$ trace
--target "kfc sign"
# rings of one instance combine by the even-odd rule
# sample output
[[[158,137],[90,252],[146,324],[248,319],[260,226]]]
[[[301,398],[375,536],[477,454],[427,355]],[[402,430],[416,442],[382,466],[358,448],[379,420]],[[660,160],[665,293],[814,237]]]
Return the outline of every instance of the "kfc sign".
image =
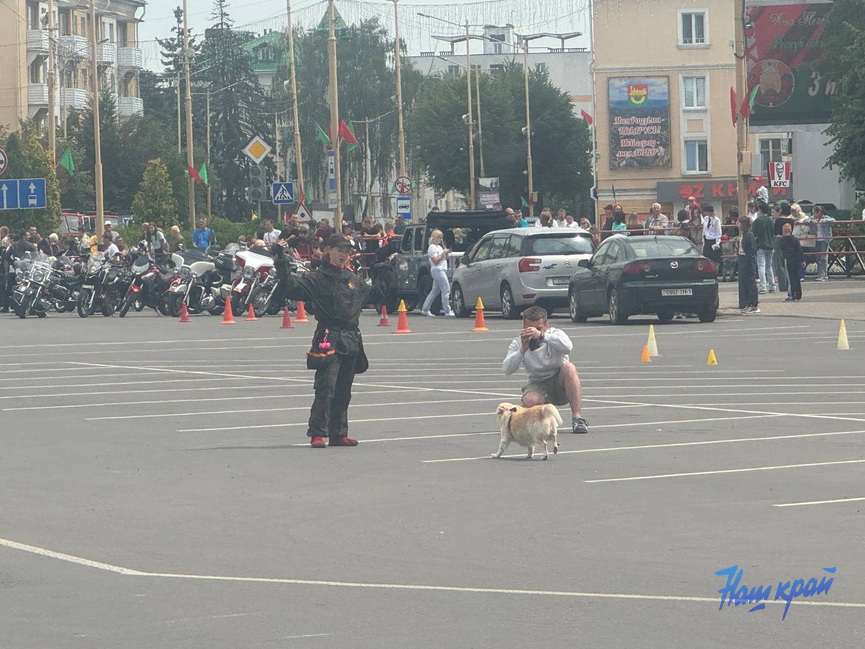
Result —
[[[676,203],[687,201],[688,196],[694,196],[699,203],[708,203],[722,201],[732,201],[737,199],[737,183],[735,179],[721,179],[716,181],[683,183],[675,182],[657,182],[657,200],[661,202]],[[771,196],[777,198],[785,198],[790,195],[790,187],[773,187],[770,191]],[[748,187],[748,195],[751,196],[755,194],[760,184],[752,180]]]

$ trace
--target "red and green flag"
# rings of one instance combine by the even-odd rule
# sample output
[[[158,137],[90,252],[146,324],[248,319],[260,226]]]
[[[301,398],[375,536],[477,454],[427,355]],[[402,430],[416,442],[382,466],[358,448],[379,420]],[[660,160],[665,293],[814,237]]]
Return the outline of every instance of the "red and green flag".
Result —
[[[359,141],[356,138],[354,132],[352,123],[346,124],[346,122],[341,120],[340,122],[338,134],[347,143],[346,151],[349,152],[355,149],[359,145]]]
[[[746,119],[750,118],[756,97],[760,87],[759,84],[753,88],[748,96],[743,99],[740,110],[740,114]]]

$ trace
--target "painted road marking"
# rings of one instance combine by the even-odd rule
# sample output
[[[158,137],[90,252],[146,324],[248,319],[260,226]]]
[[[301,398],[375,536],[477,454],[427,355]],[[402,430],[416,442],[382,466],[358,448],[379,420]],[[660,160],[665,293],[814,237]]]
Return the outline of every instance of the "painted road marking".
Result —
[[[772,507],[791,507],[811,505],[829,504],[859,501],[865,501],[865,497],[855,497],[853,498],[848,498],[829,500],[801,502],[795,503],[773,504]]]
[[[860,459],[856,460],[851,460],[796,464],[719,470],[655,475],[600,479],[584,480],[585,483],[602,483],[632,481],[710,475],[714,475],[789,469],[809,467],[865,463],[865,459]]]

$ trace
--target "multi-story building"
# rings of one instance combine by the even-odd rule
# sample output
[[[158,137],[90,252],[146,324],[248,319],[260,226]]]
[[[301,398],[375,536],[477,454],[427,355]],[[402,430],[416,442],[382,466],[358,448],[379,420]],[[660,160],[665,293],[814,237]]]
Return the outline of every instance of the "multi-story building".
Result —
[[[734,27],[734,3],[729,0],[661,0],[650,3],[619,2],[595,2],[593,15],[595,62],[594,72],[597,187],[599,205],[620,202],[626,212],[633,210],[645,215],[653,202],[660,202],[666,214],[673,216],[691,194],[715,206],[716,213],[735,204],[737,163],[736,131],[731,119],[730,88],[735,86]]]
[[[0,42],[6,45],[4,65],[0,66],[0,87],[6,99],[0,104],[0,125],[15,129],[19,119],[30,119],[42,128],[48,125],[48,61],[50,47],[54,50],[56,76],[55,99],[57,125],[62,125],[71,112],[86,109],[89,103],[91,63],[90,35],[91,25],[88,0],[55,0],[54,5],[54,29],[49,31],[48,2],[33,0],[5,0],[0,6]],[[143,113],[143,104],[138,95],[138,74],[142,67],[142,52],[138,45],[138,25],[146,3],[142,0],[111,0],[107,3],[96,2],[97,56],[100,87],[112,90],[117,100],[117,114],[123,118]]]
[[[527,61],[530,69],[548,74],[552,85],[568,94],[577,115],[583,110],[590,111],[592,103],[591,53],[584,47],[566,47],[568,37],[574,37],[578,34],[562,34],[558,47],[545,47],[535,46],[535,40],[529,41],[530,45]],[[482,43],[482,49],[478,47],[479,52],[471,51],[470,60],[473,71],[494,75],[499,74],[510,61],[522,67],[524,56],[521,35],[516,33],[513,25],[497,26],[488,25],[483,28],[483,34],[479,39]],[[450,44],[450,49],[441,51],[421,52],[419,56],[404,57],[416,70],[425,75],[448,74],[459,76],[465,72],[465,49],[458,53],[454,44],[467,42],[464,35],[436,37]]]

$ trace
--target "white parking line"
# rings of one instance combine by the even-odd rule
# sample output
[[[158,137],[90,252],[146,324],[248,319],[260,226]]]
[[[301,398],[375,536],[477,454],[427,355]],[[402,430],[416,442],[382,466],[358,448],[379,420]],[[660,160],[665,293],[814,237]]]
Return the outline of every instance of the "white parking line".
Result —
[[[852,498],[848,498],[829,500],[815,501],[801,502],[795,503],[773,504],[772,507],[790,507],[825,504],[842,503],[860,501],[865,501],[865,497],[856,497]]]
[[[777,470],[809,467],[837,465],[861,463],[865,463],[865,459],[859,459],[857,460],[850,460],[784,465],[719,470],[655,475],[600,479],[584,480],[585,483],[601,483],[633,481],[710,475]]]
[[[155,380],[129,381],[116,381],[100,383],[91,382],[74,384],[62,384],[48,385],[46,384],[0,387],[0,391],[25,390],[32,390],[37,387],[40,390],[64,388],[69,388],[82,387],[82,388],[111,386],[134,385],[163,384],[190,382],[208,382],[234,380],[228,377],[210,377],[206,378],[165,379]],[[96,374],[93,378],[101,378],[101,375]],[[17,395],[20,396],[32,396],[30,395]]]
[[[602,593],[594,592],[461,586],[381,583],[266,577],[147,572],[92,560],[0,538],[0,546],[70,563],[126,576],[199,581],[209,581],[347,588],[354,588],[378,590],[414,591],[504,595],[541,596],[549,597],[674,602],[718,603],[718,597],[703,597],[625,593]],[[865,608],[865,603],[853,602],[838,602],[800,599],[792,602],[792,606],[818,606],[840,608]],[[768,604],[786,605],[786,601],[767,600]]]
[[[757,437],[666,443],[629,446],[624,446],[567,450],[559,450],[558,455],[614,452],[696,446],[771,441],[816,437],[822,437],[861,434],[865,434],[865,430],[854,430],[852,431],[843,431]],[[439,463],[473,461],[489,459],[489,454],[484,456],[423,460],[422,463]],[[524,457],[525,453],[506,455],[502,457]],[[498,431],[488,434],[499,434]]]

